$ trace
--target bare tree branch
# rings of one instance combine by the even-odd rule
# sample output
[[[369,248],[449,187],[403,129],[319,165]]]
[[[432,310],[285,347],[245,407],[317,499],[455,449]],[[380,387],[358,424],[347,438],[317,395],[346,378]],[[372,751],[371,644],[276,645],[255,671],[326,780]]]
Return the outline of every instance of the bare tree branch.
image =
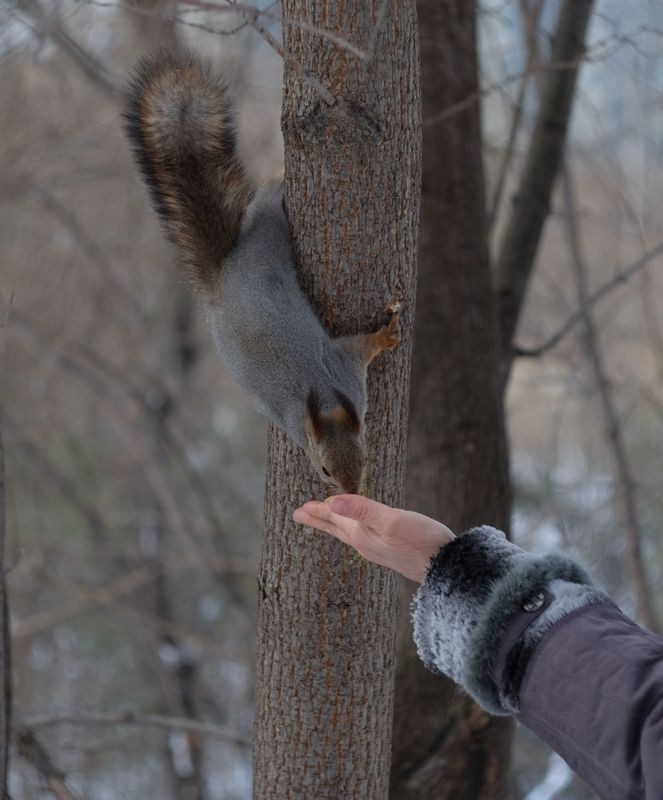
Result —
[[[184,718],[155,714],[143,714],[128,711],[124,712],[104,712],[30,715],[24,719],[24,724],[31,729],[45,728],[61,725],[85,726],[90,725],[116,725],[143,726],[171,730],[175,729],[203,734],[211,737],[223,739],[245,747],[250,745],[249,738],[221,725]]]
[[[157,427],[169,453],[174,459],[191,491],[191,495],[197,502],[211,530],[217,534],[224,529],[211,492],[199,468],[194,464],[184,459],[185,441],[174,430],[172,424],[167,427],[160,424],[158,407],[148,399],[145,392],[134,380],[115,364],[81,342],[68,341],[69,350],[63,350],[54,355],[65,368],[93,385],[93,390],[106,396],[107,391],[122,393],[138,413],[144,417],[151,427]],[[33,347],[41,348],[44,353],[50,344],[48,337],[36,328],[31,320],[20,310],[11,306],[11,298],[7,303],[7,317],[20,328]],[[231,487],[232,492],[228,491],[225,500],[226,507],[230,502],[245,514],[254,514],[252,499],[245,493],[242,484],[233,477],[229,469],[223,476],[223,483]],[[150,379],[160,395],[165,395],[167,391],[164,383],[158,381],[157,376],[149,374]],[[215,541],[229,559],[224,538]],[[106,383],[106,390],[101,389],[101,382]]]
[[[371,59],[375,40],[384,13],[384,9],[389,0],[382,0],[375,28],[375,36],[371,37],[368,48],[364,51],[348,40],[330,31],[308,23],[283,17],[269,11],[279,1],[275,0],[263,9],[256,6],[233,4],[225,6],[213,5],[214,13],[230,13],[239,15],[244,19],[239,25],[227,30],[220,30],[204,24],[191,22],[177,15],[167,15],[134,6],[124,6],[118,3],[101,0],[83,0],[86,4],[102,8],[125,10],[138,15],[165,20],[220,36],[234,35],[248,26],[252,26],[251,19],[254,16],[276,21],[285,26],[295,27],[323,38],[350,52],[362,61],[367,62]],[[183,5],[201,8],[201,4],[195,0],[182,0]]]
[[[574,311],[560,328],[540,345],[530,348],[514,345],[513,352],[514,357],[526,357],[530,358],[539,357],[557,346],[573,328],[577,323],[583,319],[587,311],[595,305],[614,289],[624,284],[633,276],[645,268],[653,260],[663,252],[663,241],[640,256],[628,266],[616,272],[613,278],[594,291],[588,294],[584,307],[580,307]]]
[[[220,12],[228,10],[234,11],[243,18],[292,68],[298,75],[314,89],[329,106],[335,105],[336,99],[328,89],[314,76],[309,73],[296,58],[284,48],[259,20],[262,12],[259,8],[246,4],[238,3],[234,0],[225,0],[226,6],[204,0],[182,0],[182,5],[193,6],[205,10]]]
[[[334,106],[336,103],[336,99],[332,93],[316,78],[309,73],[293,55],[286,50],[264,26],[258,20],[257,14],[253,17],[249,17],[249,23],[254,29],[293,69],[304,80],[317,91],[328,106]]]
[[[12,633],[15,638],[26,638],[98,607],[113,603],[119,597],[125,594],[131,593],[155,580],[157,575],[157,570],[152,567],[143,567],[120,577],[120,578],[102,586],[86,591],[78,587],[83,596],[70,598],[61,604],[41,610],[22,620],[17,620],[12,627]]]
[[[242,16],[251,27],[308,83],[312,86],[329,106],[336,104],[336,99],[332,94],[319,80],[310,74],[275,38],[260,21],[261,17],[280,21],[284,27],[295,27],[321,37],[356,56],[360,60],[367,63],[371,61],[379,32],[390,0],[382,0],[378,9],[374,26],[370,36],[367,49],[362,50],[340,35],[301,20],[296,20],[286,16],[279,17],[255,6],[239,3],[235,0],[224,0],[226,7],[202,0],[182,0],[182,4],[205,9],[219,11],[230,9]]]
[[[98,399],[106,411],[106,418],[120,437],[128,452],[133,454],[139,463],[143,464],[143,476],[147,485],[166,513],[168,522],[181,544],[182,557],[187,561],[210,573],[227,594],[249,619],[253,620],[254,614],[234,582],[210,570],[216,555],[214,551],[218,544],[225,545],[224,538],[207,536],[202,542],[197,532],[191,530],[190,520],[186,519],[183,511],[174,500],[172,477],[161,462],[155,461],[133,429],[134,422],[126,418],[126,410],[119,406],[108,393],[123,388],[111,382],[102,371],[102,377],[87,363],[64,352],[56,352],[55,356],[65,369],[82,381]],[[44,342],[24,315],[14,311],[11,319],[19,323],[18,329],[30,343],[43,346]]]
[[[511,500],[507,448],[498,375],[496,310],[485,225],[485,190],[479,109],[476,105],[439,128],[423,129],[423,172],[425,189],[422,196],[418,254],[417,290],[408,429],[406,503],[434,518],[444,518],[454,530],[467,530],[486,518],[508,532]],[[511,719],[491,717],[465,696],[461,701],[453,683],[428,672],[417,655],[411,635],[401,637],[397,665],[389,800],[495,800],[510,797],[509,765],[513,734]],[[476,27],[477,3],[472,0],[417,0],[421,70],[422,112],[428,118],[474,91],[479,79]],[[401,608],[406,612],[408,591],[401,591]],[[407,613],[400,619],[403,633],[409,627]]]
[[[652,34],[663,38],[663,29],[659,29],[645,25],[640,25],[628,35],[612,35],[601,40],[594,42],[590,51],[584,53],[575,59],[557,62],[552,61],[544,64],[536,63],[531,67],[530,72],[543,74],[558,71],[576,70],[581,64],[595,64],[606,60],[613,56],[622,46],[629,46],[639,51],[637,43],[637,37],[646,34]],[[510,84],[521,80],[525,72],[521,70],[505,76],[469,94],[438,112],[423,119],[423,127],[439,125],[453,116],[466,110],[486,96],[503,89]]]
[[[67,54],[82,71],[88,79],[104,92],[107,96],[116,99],[116,89],[113,79],[100,61],[89,53],[76,41],[69,34],[55,16],[48,15],[37,0],[16,0],[16,7],[31,17],[38,25],[41,33],[49,38]]]
[[[167,15],[160,12],[138,7],[134,5],[124,5],[120,3],[112,2],[106,2],[103,0],[82,0],[85,4],[101,8],[114,9],[149,18],[153,18],[203,31],[212,34],[219,36],[232,36],[247,27],[249,23],[245,20],[231,29],[226,30],[215,28],[205,24],[192,22],[181,17],[176,14]],[[218,9],[222,11],[232,9]]]
[[[505,384],[512,361],[512,343],[542,232],[549,210],[550,199],[561,161],[571,114],[579,64],[585,48],[585,36],[594,0],[564,0],[560,13],[551,58],[552,63],[577,62],[575,67],[546,73],[540,108],[519,186],[513,202],[513,209],[500,246],[496,268],[500,332]]]
[[[88,529],[89,533],[93,536],[106,529],[106,524],[93,504],[88,502],[79,492],[75,482],[68,479],[66,475],[54,465],[45,453],[42,447],[38,447],[33,441],[23,434],[18,444],[30,457],[30,467],[41,473],[56,490],[69,506],[76,509]],[[11,429],[17,427],[11,418],[7,418],[7,422]]]
[[[354,55],[362,61],[366,62],[370,61],[372,54],[372,46],[369,41],[369,47],[365,50],[360,49],[346,39],[331,32],[314,25],[309,24],[304,21],[283,18],[265,12],[263,16],[272,19],[280,21],[283,26],[292,26],[313,34],[332,42],[341,48],[346,50]],[[376,26],[376,31],[378,26],[379,22]]]
[[[614,464],[618,494],[621,500],[625,527],[627,551],[636,594],[639,614],[644,624],[652,631],[658,631],[658,622],[644,565],[642,550],[642,526],[637,505],[636,486],[609,380],[603,358],[599,338],[589,306],[589,294],[586,275],[586,267],[577,224],[575,196],[571,175],[568,168],[563,172],[563,190],[566,208],[566,227],[579,304],[582,314],[583,340],[586,353],[599,395],[608,442]]]
[[[506,145],[501,161],[492,197],[488,209],[487,222],[488,232],[492,229],[499,210],[507,174],[511,164],[516,143],[522,120],[527,89],[534,67],[537,54],[532,42],[536,35],[535,30],[542,10],[543,0],[535,0],[531,9],[528,0],[521,0],[521,14],[528,44],[527,51],[527,62],[526,67],[520,78],[514,109]]]
[[[96,267],[100,275],[117,294],[125,305],[130,307],[139,319],[144,317],[144,312],[134,295],[124,284],[116,272],[113,262],[95,240],[85,229],[71,210],[47,189],[34,184],[30,177],[25,177],[25,184],[39,199],[42,205],[53,217],[71,236],[80,248],[84,256],[88,258]]]
[[[83,800],[81,796],[73,791],[67,783],[65,773],[56,766],[47,750],[28,725],[21,725],[16,735],[18,753],[41,775],[50,790],[58,800]]]
[[[148,626],[158,635],[176,637],[186,645],[206,654],[216,656],[221,655],[225,659],[245,664],[250,660],[251,655],[242,651],[229,652],[221,647],[218,642],[195,633],[181,625],[167,622],[149,611],[136,607],[135,603],[122,599],[131,593],[118,592],[108,598],[108,603],[99,603],[94,594],[95,590],[87,591],[68,580],[58,580],[53,574],[49,574],[46,579],[59,590],[78,594],[90,603],[86,606],[76,602],[76,597],[57,606],[49,618],[40,610],[12,625],[12,636],[14,641],[40,633],[57,624],[61,624],[78,615],[87,614],[107,605],[134,622],[143,631]],[[118,585],[114,584],[106,584],[103,588],[109,591]],[[169,565],[175,572],[182,564]],[[142,589],[140,581],[136,581],[135,589]],[[149,581],[145,580],[145,585],[149,585]]]

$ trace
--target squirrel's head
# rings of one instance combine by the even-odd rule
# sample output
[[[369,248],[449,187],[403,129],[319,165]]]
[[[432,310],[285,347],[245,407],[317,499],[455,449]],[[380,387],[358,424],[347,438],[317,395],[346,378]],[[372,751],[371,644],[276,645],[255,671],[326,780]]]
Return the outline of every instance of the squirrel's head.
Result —
[[[306,423],[307,449],[310,459],[323,481],[341,491],[349,493],[358,493],[366,464],[366,450],[363,438],[362,422],[354,405],[347,396],[339,390],[335,390],[336,404],[327,413],[322,410],[320,399],[315,390],[310,390],[307,401]]]

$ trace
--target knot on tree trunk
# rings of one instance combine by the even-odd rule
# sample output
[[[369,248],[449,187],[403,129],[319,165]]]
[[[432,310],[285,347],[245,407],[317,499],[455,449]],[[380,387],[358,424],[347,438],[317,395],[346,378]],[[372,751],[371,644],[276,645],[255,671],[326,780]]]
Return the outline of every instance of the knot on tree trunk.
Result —
[[[368,151],[374,151],[384,138],[386,126],[379,116],[376,110],[366,106],[365,102],[359,102],[351,98],[338,98],[335,106],[328,106],[309,95],[308,99],[302,99],[293,110],[282,117],[282,129],[286,140],[290,140],[305,148],[318,147],[350,150],[355,157],[366,157]]]

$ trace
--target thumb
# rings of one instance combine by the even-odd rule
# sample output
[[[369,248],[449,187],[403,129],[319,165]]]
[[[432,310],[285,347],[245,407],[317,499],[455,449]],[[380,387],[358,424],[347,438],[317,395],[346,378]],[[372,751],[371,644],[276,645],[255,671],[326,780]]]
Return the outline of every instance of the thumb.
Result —
[[[386,527],[396,510],[373,500],[359,495],[343,494],[330,497],[325,501],[329,506],[332,512],[341,516],[355,520],[371,528],[379,529]]]

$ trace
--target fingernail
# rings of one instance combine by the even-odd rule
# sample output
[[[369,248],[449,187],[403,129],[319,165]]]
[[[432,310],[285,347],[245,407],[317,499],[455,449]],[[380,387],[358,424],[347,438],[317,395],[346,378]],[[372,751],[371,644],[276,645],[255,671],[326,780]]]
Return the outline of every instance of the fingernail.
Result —
[[[332,511],[340,515],[344,515],[347,511],[349,507],[348,503],[345,499],[337,497],[333,497],[328,501]]]

